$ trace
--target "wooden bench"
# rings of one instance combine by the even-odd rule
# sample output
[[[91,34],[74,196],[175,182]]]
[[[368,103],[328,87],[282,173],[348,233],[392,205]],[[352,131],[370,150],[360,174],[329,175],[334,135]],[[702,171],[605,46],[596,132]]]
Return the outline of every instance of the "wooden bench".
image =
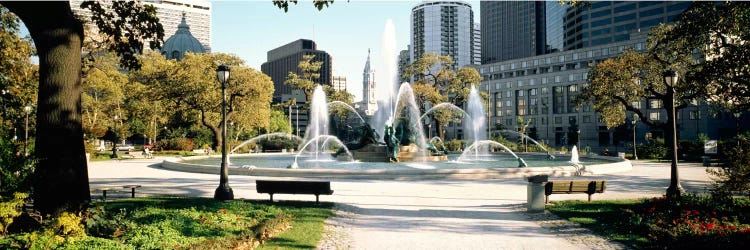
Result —
[[[109,191],[118,192],[123,190],[121,189],[130,189],[131,197],[131,198],[135,198],[135,193],[136,189],[141,187],[141,185],[126,185],[122,186],[101,186],[94,189],[94,190],[98,191],[102,191],[102,199],[106,201],[107,197],[107,192]]]
[[[603,193],[606,187],[606,180],[553,180],[545,183],[545,203],[549,203],[549,196],[552,194],[563,194],[584,193],[588,194],[588,201],[591,202],[591,196],[595,193]]]
[[[330,182],[326,181],[282,181],[260,180],[256,180],[256,189],[258,193],[268,193],[270,196],[270,201],[273,202],[273,196],[275,193],[294,194],[312,194],[316,196],[316,203],[319,203],[319,195],[329,195],[333,194],[333,190],[330,189]]]

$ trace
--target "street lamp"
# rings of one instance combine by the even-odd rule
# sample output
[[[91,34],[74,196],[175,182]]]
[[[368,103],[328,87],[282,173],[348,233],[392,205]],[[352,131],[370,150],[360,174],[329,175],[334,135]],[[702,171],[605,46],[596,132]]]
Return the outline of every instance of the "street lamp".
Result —
[[[28,156],[27,146],[28,142],[28,128],[29,114],[31,113],[32,107],[27,105],[27,106],[24,107],[25,115],[25,128],[24,147],[24,156]]]
[[[226,84],[229,80],[230,76],[230,68],[222,64],[216,70],[218,80],[221,84],[222,96],[222,111],[221,109],[222,117],[221,127],[222,133],[221,132],[222,144],[222,157],[220,175],[220,183],[215,192],[214,198],[221,201],[226,201],[234,199],[232,188],[228,185],[228,166],[227,143],[226,106]]]
[[[742,113],[738,111],[733,114],[735,118],[736,125],[736,129],[737,145],[740,146],[739,133],[740,135],[739,124],[740,118],[742,114]]]
[[[680,184],[677,166],[678,157],[677,148],[676,114],[675,111],[675,87],[678,80],[678,72],[672,70],[668,70],[663,73],[664,81],[666,85],[670,103],[668,103],[671,117],[672,141],[671,175],[670,184],[667,190],[667,198],[676,198],[676,200],[681,200],[681,194],[683,193],[683,189]]]
[[[112,155],[110,156],[112,159],[116,159],[118,158],[116,145],[118,140],[117,125],[118,115],[114,115],[113,129],[112,131],[114,136],[113,138],[113,142]]]
[[[636,139],[636,124],[639,118],[639,115],[635,113],[634,113],[631,121],[633,129],[633,144],[634,160],[638,160],[637,152]]]

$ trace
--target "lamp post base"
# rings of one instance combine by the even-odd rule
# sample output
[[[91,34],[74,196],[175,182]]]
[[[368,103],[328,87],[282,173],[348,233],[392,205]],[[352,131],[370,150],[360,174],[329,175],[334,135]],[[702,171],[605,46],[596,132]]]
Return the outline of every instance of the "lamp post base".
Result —
[[[232,188],[227,185],[221,185],[215,190],[214,199],[222,201],[226,201],[233,200],[234,198],[233,192]]]
[[[669,186],[666,192],[667,199],[669,200],[673,200],[677,201],[681,200],[682,194],[685,192],[683,188],[678,184],[677,186],[673,185]]]

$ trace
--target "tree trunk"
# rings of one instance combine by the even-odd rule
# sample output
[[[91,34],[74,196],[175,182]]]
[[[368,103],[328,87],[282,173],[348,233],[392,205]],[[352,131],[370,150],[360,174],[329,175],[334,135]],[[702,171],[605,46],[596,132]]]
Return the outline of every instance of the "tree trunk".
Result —
[[[66,209],[78,210],[90,199],[89,186],[81,120],[81,52],[83,36],[83,27],[81,22],[74,17],[68,2],[2,2],[2,4],[21,19],[28,29],[36,47],[39,57],[39,72],[40,76],[38,98],[36,152],[39,161],[36,167],[33,194],[35,208],[44,214],[51,214]]]

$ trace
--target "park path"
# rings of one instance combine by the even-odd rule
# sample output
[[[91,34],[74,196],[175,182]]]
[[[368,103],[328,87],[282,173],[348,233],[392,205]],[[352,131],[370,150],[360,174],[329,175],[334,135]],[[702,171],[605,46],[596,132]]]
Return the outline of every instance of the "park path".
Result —
[[[539,215],[525,214],[523,206],[526,200],[526,182],[520,179],[499,179],[495,180],[422,180],[418,181],[380,180],[334,180],[331,185],[335,195],[321,197],[322,201],[336,202],[337,215],[328,221],[329,233],[318,248],[325,249],[562,249],[614,249],[621,248],[583,230],[570,230],[569,225],[563,230],[550,228],[549,223],[539,222]],[[154,165],[161,160],[128,160],[90,163],[89,172],[92,188],[98,185],[127,184],[140,184],[144,186],[138,194],[151,195],[177,195],[211,197],[218,183],[218,175],[177,172],[161,169]],[[577,178],[608,180],[606,193],[593,195],[593,199],[616,199],[660,196],[669,184],[669,163],[637,162],[631,172]],[[690,191],[703,192],[709,183],[704,168],[696,164],[681,164],[680,171],[683,187]],[[260,177],[242,176],[230,176],[230,183],[237,199],[267,199],[268,195],[255,193],[254,180]],[[276,194],[275,200],[315,200],[313,195],[290,195]],[[586,194],[552,195],[551,200],[570,199],[586,199]]]

